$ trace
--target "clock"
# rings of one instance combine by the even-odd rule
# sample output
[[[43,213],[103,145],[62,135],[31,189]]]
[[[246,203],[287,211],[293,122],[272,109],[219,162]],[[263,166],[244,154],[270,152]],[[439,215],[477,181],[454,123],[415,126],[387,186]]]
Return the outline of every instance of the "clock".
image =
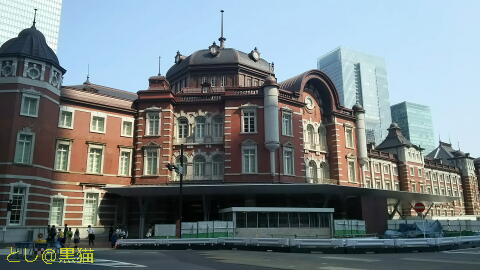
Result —
[[[254,51],[253,49],[250,53],[250,57],[253,59],[251,60],[258,61],[260,58],[260,54],[256,47],[255,46]]]
[[[219,51],[219,46],[215,44],[217,43],[213,42],[214,43],[210,46],[209,47],[209,51],[211,55],[215,57],[216,56],[218,55]]]
[[[312,109],[314,108],[314,104],[313,99],[309,96],[308,95],[305,99],[306,108],[311,110]]]

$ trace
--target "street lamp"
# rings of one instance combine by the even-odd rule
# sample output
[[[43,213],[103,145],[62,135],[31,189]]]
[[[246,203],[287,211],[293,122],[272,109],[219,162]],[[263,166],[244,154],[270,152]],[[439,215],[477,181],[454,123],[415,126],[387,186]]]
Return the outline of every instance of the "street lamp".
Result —
[[[182,228],[181,225],[182,221],[183,209],[183,182],[184,166],[183,161],[184,163],[183,156],[184,158],[183,150],[184,146],[182,143],[180,146],[180,166],[177,166],[169,163],[165,166],[171,171],[175,171],[178,174],[180,178],[179,183],[180,181],[179,190],[179,204],[177,225],[178,231],[177,237],[181,239],[182,231],[181,233]]]

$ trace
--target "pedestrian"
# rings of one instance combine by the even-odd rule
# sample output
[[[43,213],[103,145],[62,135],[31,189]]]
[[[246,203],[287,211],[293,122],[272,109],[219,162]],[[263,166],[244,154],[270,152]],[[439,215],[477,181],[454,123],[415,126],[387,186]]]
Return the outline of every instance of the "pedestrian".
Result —
[[[147,231],[146,236],[146,238],[148,238],[152,237],[153,231],[152,227],[150,226]]]
[[[78,248],[78,246],[80,242],[80,236],[79,229],[77,228],[74,234],[73,241],[74,239],[74,248]]]
[[[67,247],[71,247],[70,246],[72,240],[73,234],[72,229],[73,228],[69,227],[67,233],[66,231]]]
[[[111,247],[114,248],[117,240],[118,238],[118,234],[117,232],[113,232],[110,240],[111,242]]]
[[[57,247],[59,248],[63,248],[64,246],[65,235],[61,228],[58,229],[57,240]]]
[[[95,234],[94,230],[91,225],[88,225],[87,234],[88,232],[89,247],[93,247],[94,246]]]
[[[46,243],[51,242],[50,235],[51,225],[47,225],[46,238],[47,236],[46,240],[48,242]]]
[[[49,240],[48,242],[51,247],[56,247],[56,238],[57,232],[54,224],[50,227],[50,231],[48,232],[49,236],[48,235]]]
[[[108,238],[111,243],[112,240],[112,236],[114,232],[114,230],[112,226],[110,226],[109,231],[109,233]]]

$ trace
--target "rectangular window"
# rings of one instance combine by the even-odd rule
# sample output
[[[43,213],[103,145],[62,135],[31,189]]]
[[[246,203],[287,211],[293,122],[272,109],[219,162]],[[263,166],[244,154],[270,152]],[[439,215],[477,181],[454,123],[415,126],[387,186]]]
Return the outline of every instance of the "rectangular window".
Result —
[[[398,167],[397,166],[393,166],[393,174],[394,176],[398,176]]]
[[[224,122],[223,118],[219,117],[215,118],[214,117],[213,124],[213,137],[220,138],[218,137],[223,137],[224,131]]]
[[[32,163],[34,144],[34,134],[28,133],[21,133],[21,132],[17,135],[17,139],[15,155],[15,161],[16,163],[25,164],[30,164]]]
[[[252,86],[252,78],[248,77],[247,76],[246,83],[247,88],[248,87]]]
[[[410,176],[414,176],[414,168],[412,167],[410,167]]]
[[[12,203],[12,207],[10,213],[9,224],[12,225],[22,225],[24,222],[25,203],[26,197],[26,187],[13,187],[13,192],[11,198]]]
[[[55,170],[64,171],[68,171],[69,164],[70,150],[70,141],[58,140],[57,143],[56,147],[55,166]]]
[[[63,226],[64,200],[63,198],[55,197],[53,198],[52,199],[52,203],[50,213],[50,224],[53,225],[59,226]]]
[[[345,127],[345,133],[346,143],[346,147],[351,148],[353,148],[354,145],[353,140],[353,129],[350,127]]]
[[[422,169],[420,168],[418,168],[418,176],[422,177]]]
[[[91,118],[91,122],[90,131],[92,132],[101,133],[105,133],[105,122],[106,116],[97,114],[93,114]]]
[[[122,122],[121,132],[121,136],[130,137],[134,136],[133,135],[133,122],[134,121],[130,120],[123,119]]]
[[[130,176],[131,172],[131,153],[132,153],[131,149],[120,149],[119,164],[119,170],[118,174],[122,176]]]
[[[179,139],[183,139],[187,137],[188,137],[188,120],[185,118],[180,118],[178,121],[178,137]]]
[[[159,113],[157,112],[150,112],[146,114],[146,135],[151,136],[158,136],[159,134]]]
[[[246,146],[242,147],[242,173],[256,173],[257,171],[257,161],[256,150],[256,146]]]
[[[374,165],[374,169],[376,173],[380,173],[380,164],[379,163],[375,163]]]
[[[221,87],[225,87],[226,85],[226,76],[222,76],[221,79]]]
[[[412,192],[417,192],[416,189],[416,184],[414,183],[412,183],[412,188],[411,186]]]
[[[255,133],[256,131],[256,111],[254,110],[242,110],[242,133]]]
[[[284,174],[287,175],[294,175],[294,161],[293,156],[294,156],[292,148],[285,147],[283,150],[283,160]]]
[[[73,127],[73,110],[69,110],[61,109],[60,111],[59,118],[59,122],[58,126],[62,128],[67,128],[72,129]]]
[[[90,225],[94,226],[97,222],[98,208],[99,194],[97,193],[86,193],[84,206],[83,213],[83,225],[85,226]]]
[[[211,83],[211,87],[215,87],[216,85],[216,77],[212,76],[214,77],[211,77],[210,81]]]
[[[145,148],[144,153],[144,175],[157,175],[158,173],[158,149],[156,148]]]
[[[23,94],[22,99],[20,115],[33,117],[37,117],[38,113],[40,97],[35,95]]]
[[[282,112],[282,135],[287,136],[292,136],[292,113],[288,112]]]
[[[390,174],[390,169],[389,165],[385,164],[383,167],[384,171],[384,174]]]
[[[87,168],[87,173],[100,174],[102,173],[103,161],[103,146],[99,145],[89,145],[88,153]]]
[[[355,164],[355,161],[352,160],[348,160],[348,178],[350,182],[356,182]]]

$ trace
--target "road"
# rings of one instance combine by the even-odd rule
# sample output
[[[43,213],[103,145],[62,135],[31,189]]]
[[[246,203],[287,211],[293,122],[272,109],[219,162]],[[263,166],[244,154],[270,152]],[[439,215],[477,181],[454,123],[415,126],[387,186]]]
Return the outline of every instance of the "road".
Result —
[[[250,269],[257,270],[284,269],[352,270],[386,269],[390,270],[403,269],[420,269],[424,270],[435,269],[449,269],[476,270],[480,269],[480,248],[472,248],[459,250],[442,252],[411,253],[375,254],[320,254],[266,252],[227,250],[185,250],[179,251],[167,250],[115,250],[105,249],[95,250],[94,254],[95,262],[91,264],[72,264],[56,263],[47,265],[42,262],[28,263],[24,262],[16,263],[10,263],[5,260],[6,249],[0,252],[2,259],[0,263],[0,269],[12,269],[16,270],[31,269],[65,269],[74,270],[79,269],[83,270],[88,269],[108,270],[113,268],[134,269],[176,269],[211,270],[215,269],[238,270]]]

